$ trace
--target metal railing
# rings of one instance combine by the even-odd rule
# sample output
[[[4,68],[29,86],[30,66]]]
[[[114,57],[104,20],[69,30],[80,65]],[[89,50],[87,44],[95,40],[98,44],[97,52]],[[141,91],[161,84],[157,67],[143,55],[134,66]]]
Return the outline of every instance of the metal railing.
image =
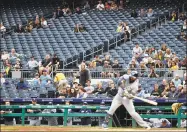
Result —
[[[148,69],[144,70],[140,69],[136,68],[138,69],[132,69],[130,70],[135,70],[139,72],[140,79],[141,77],[158,78],[164,78],[168,79],[172,78],[177,74],[181,77],[183,77],[184,73],[186,73],[186,70],[184,69],[177,70],[175,71],[171,71],[170,69],[166,68],[155,68],[155,74],[159,75],[157,76],[159,77],[149,76],[152,70]],[[90,70],[90,74],[92,79],[107,79],[116,78],[118,75],[119,73],[119,76],[123,75],[127,73],[127,69],[105,69],[103,68],[99,70],[93,69],[95,70]],[[36,71],[26,69],[22,69],[18,71],[11,71],[11,75],[9,76],[5,76],[5,78],[26,78],[24,79],[34,78],[35,72]],[[71,78],[78,77],[80,76],[80,72],[79,69],[59,69],[55,72],[58,73],[62,73],[64,74],[66,78]],[[53,79],[53,70],[50,75]]]
[[[106,116],[106,113],[86,113],[88,114],[82,113],[74,113],[68,112],[68,109],[86,109],[103,110],[107,110],[111,107],[107,106],[89,106],[71,105],[72,106],[66,105],[40,105],[36,106],[24,105],[12,105],[8,106],[4,105],[1,105],[1,109],[21,109],[21,113],[13,113],[1,114],[1,117],[21,117],[21,123],[24,127],[25,123],[25,117],[33,116],[38,117],[63,117],[64,124],[62,125],[67,126],[67,121],[68,117],[102,117]],[[172,119],[170,118],[177,119],[177,127],[179,128],[181,125],[181,119],[185,119],[186,117],[186,115],[182,113],[186,110],[186,107],[181,107],[176,115],[172,114],[174,113],[166,114],[145,114],[141,114],[139,115],[143,118],[167,118]],[[152,110],[171,111],[171,106],[135,106],[135,109],[139,111],[143,111],[147,112],[148,110]],[[26,113],[26,109],[64,109],[64,113]],[[130,119],[132,122],[132,127],[136,127],[137,126],[135,121],[134,119]],[[112,127],[112,117],[109,122],[109,127]]]

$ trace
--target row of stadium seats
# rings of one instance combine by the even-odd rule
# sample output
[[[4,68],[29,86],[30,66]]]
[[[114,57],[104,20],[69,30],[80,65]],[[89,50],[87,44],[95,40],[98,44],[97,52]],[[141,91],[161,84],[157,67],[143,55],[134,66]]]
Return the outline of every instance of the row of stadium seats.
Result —
[[[37,97],[41,97],[41,95],[47,95],[42,97],[49,97],[50,92],[54,92],[57,90],[51,85],[49,85],[45,87],[35,86],[31,85],[33,84],[28,82],[29,81],[25,81],[28,85],[28,89],[22,90],[18,90],[17,91],[16,86],[19,80],[13,79],[8,79],[7,81],[11,82],[9,84],[5,84],[1,85],[0,92],[1,93],[0,96],[2,98],[24,98]],[[155,83],[160,84],[161,84],[162,80],[162,78],[140,78],[140,83],[143,89],[148,93],[150,93],[153,89]],[[109,83],[108,81],[102,81],[102,86],[105,90],[106,87],[108,87]],[[97,87],[95,83],[93,86],[95,88]],[[105,96],[107,95],[102,95]]]
[[[32,34],[14,34],[10,36],[6,36],[6,38],[1,40],[2,46],[2,50],[8,50],[15,48],[17,52],[25,55],[30,56],[34,55],[38,61],[44,58],[47,53],[56,53],[62,62],[68,59],[66,58],[71,58],[76,56],[85,51],[92,50],[100,45],[100,48],[105,44],[109,42],[113,43],[115,38],[121,34],[115,32],[119,21],[123,21],[128,22],[130,29],[140,29],[144,27],[144,26],[148,26],[150,22],[156,19],[160,14],[150,18],[145,17],[143,18],[133,18],[130,16],[130,12],[122,10],[116,11],[101,11],[103,12],[91,10],[85,16],[84,14],[78,15],[75,14],[71,16],[63,17],[53,20],[48,20],[48,25],[49,23],[50,28],[33,29]],[[82,23],[86,28],[87,32],[79,33],[74,33],[73,30],[76,23]],[[167,14],[170,11],[167,9],[173,10],[176,8],[169,6],[164,9]],[[157,9],[159,12],[161,8],[155,7],[155,14],[157,14]]]
[[[173,53],[174,51],[181,60],[185,55],[185,51],[182,49],[185,49],[186,45],[186,42],[184,41],[177,40],[177,36],[180,35],[180,31],[183,24],[183,22],[182,21],[178,21],[176,22],[168,22],[168,23],[161,26],[157,29],[151,30],[150,32],[146,33],[144,33],[136,38],[132,39],[132,41],[128,42],[125,43],[120,46],[119,46],[112,50],[110,50],[110,54],[113,59],[117,59],[122,66],[123,64],[123,67],[127,67],[127,65],[130,61],[132,57],[132,50],[135,45],[135,43],[139,43],[140,47],[143,49],[145,49],[147,47],[155,47],[157,51],[158,50],[160,49],[162,44],[165,43],[166,43],[167,47],[173,50],[172,51]],[[105,56],[99,56],[102,58]]]

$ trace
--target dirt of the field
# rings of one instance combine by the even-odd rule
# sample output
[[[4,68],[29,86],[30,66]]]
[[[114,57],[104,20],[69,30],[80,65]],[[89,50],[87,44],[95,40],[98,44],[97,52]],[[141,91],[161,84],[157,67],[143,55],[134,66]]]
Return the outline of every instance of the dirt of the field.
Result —
[[[117,131],[130,132],[186,132],[186,129],[171,128],[165,129],[166,128],[158,129],[154,129],[152,128],[151,130],[147,130],[142,128],[114,128],[116,127],[112,128],[104,129],[100,127],[83,127],[81,126],[77,127],[79,126],[73,127],[58,127],[42,126],[35,126],[37,127],[29,126],[1,126],[1,132],[9,131],[14,132],[12,131],[17,132],[17,131],[21,132],[19,131],[25,132],[42,131],[53,132],[57,131],[55,132],[66,132],[70,131],[74,132],[81,131],[79,132],[84,131],[91,131],[93,132],[98,131],[105,132],[109,131],[108,132],[112,131],[113,132]]]

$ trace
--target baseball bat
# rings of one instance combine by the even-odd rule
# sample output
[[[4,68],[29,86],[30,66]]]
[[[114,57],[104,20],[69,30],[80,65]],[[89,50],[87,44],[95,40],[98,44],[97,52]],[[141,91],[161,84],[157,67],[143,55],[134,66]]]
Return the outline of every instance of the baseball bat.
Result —
[[[133,96],[133,98],[137,99],[142,101],[153,105],[157,105],[158,103],[154,101],[148,99],[140,98],[142,97]]]

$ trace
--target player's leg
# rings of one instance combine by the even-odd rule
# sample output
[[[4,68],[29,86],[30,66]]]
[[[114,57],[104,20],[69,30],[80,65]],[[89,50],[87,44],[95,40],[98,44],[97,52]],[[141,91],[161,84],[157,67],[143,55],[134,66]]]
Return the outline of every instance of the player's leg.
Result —
[[[113,100],[110,108],[107,112],[107,114],[104,121],[102,125],[102,127],[107,128],[108,126],[109,121],[112,117],[117,108],[122,104],[121,100],[123,99],[118,95],[116,95]]]
[[[129,98],[124,97],[122,101],[123,104],[126,109],[132,117],[133,118],[134,118],[139,125],[145,128],[148,128],[149,130],[150,127],[145,121],[144,122],[140,115],[136,112],[134,107],[133,100],[131,99],[127,99]]]

